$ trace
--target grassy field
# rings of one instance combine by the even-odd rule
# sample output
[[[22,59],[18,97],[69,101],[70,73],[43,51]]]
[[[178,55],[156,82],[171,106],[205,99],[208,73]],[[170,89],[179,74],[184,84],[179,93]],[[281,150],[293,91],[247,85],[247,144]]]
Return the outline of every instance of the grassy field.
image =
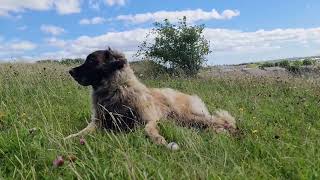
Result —
[[[143,82],[152,87],[171,87],[187,93],[198,94],[205,102],[211,112],[219,108],[228,110],[237,118],[239,126],[243,132],[243,136],[234,138],[223,135],[217,135],[212,132],[179,127],[172,123],[161,123],[160,128],[162,133],[168,140],[177,142],[181,147],[180,151],[173,152],[152,143],[145,135],[142,127],[131,133],[122,133],[100,132],[86,137],[86,143],[81,145],[78,138],[64,143],[63,137],[77,131],[86,126],[90,116],[90,103],[89,88],[79,86],[67,73],[69,67],[56,64],[0,64],[0,179],[69,179],[73,178],[88,179],[195,179],[320,179],[320,89],[319,81],[294,78],[289,79],[237,77],[216,78],[208,79],[144,79]],[[75,162],[66,161],[62,167],[54,167],[52,162],[59,155],[66,157],[71,156],[77,157]]]

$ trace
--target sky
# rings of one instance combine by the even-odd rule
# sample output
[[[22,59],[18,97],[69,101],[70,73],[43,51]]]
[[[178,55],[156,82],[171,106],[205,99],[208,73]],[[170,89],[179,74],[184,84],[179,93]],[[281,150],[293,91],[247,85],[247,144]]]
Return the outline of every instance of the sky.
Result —
[[[23,61],[30,62],[41,59],[84,58],[91,52],[100,49],[104,49],[108,47],[124,52],[129,60],[136,60],[135,53],[155,22],[168,18],[172,23],[185,16],[191,25],[200,24],[205,24],[204,36],[209,40],[212,53],[207,56],[208,64],[233,64],[283,58],[320,55],[320,0],[201,0],[40,0],[0,0],[0,61]]]

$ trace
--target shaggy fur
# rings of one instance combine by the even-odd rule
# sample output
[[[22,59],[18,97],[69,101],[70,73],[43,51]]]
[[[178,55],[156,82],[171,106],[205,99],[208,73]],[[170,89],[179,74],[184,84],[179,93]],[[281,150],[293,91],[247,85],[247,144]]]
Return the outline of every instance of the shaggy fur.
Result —
[[[188,95],[169,88],[157,89],[159,88],[148,88],[136,78],[124,55],[110,49],[97,51],[90,54],[83,65],[72,69],[70,73],[75,80],[80,84],[86,86],[90,85],[93,87],[92,96],[93,113],[91,123],[84,129],[78,133],[68,136],[66,139],[77,136],[82,136],[99,128],[118,130],[126,130],[131,129],[138,124],[144,124],[146,133],[152,141],[157,144],[168,145],[164,137],[160,135],[157,124],[160,120],[167,119],[171,119],[182,125],[189,126],[193,126],[211,129],[218,133],[223,132],[228,132],[233,133],[236,129],[236,121],[227,111],[219,110],[211,116],[202,100],[197,95]]]

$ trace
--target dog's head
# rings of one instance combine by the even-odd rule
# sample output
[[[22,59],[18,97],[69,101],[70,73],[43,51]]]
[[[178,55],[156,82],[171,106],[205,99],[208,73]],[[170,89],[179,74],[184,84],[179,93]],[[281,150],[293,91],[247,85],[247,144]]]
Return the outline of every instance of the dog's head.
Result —
[[[113,75],[112,74],[121,69],[127,64],[127,61],[124,55],[118,52],[115,52],[109,48],[106,50],[99,50],[92,53],[88,55],[84,63],[81,65],[70,70],[69,72],[70,74],[79,84],[84,86],[93,85],[93,86],[98,85],[104,80],[109,78]]]

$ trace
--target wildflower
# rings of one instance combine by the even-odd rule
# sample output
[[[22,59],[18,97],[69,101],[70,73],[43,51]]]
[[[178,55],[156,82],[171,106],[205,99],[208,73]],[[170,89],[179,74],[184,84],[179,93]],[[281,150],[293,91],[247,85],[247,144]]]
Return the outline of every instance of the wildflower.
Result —
[[[26,115],[26,113],[24,111],[21,115],[21,117],[25,117]]]
[[[32,134],[36,132],[37,130],[37,128],[31,128],[30,130],[29,128],[29,133]]]
[[[53,166],[56,167],[62,166],[64,164],[64,160],[62,156],[57,156],[57,160],[56,158],[53,162]]]
[[[244,111],[244,108],[239,108],[239,111],[242,112]]]
[[[258,132],[258,130],[252,130],[253,135],[254,134]]]
[[[82,138],[80,138],[80,144],[83,145],[85,144],[85,140],[82,136]]]
[[[5,113],[0,111],[0,118],[1,118],[5,116]]]
[[[254,119],[256,119],[255,115],[253,118]]]

